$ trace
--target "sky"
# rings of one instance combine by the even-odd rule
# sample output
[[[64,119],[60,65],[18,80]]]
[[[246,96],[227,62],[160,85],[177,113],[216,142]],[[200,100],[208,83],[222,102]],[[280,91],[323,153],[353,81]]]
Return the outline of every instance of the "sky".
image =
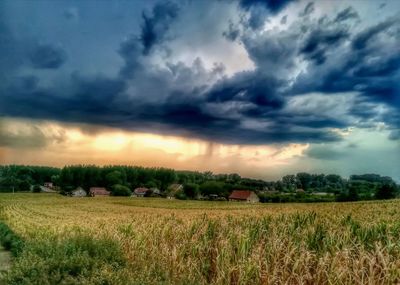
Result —
[[[25,164],[61,166],[73,164],[122,164],[239,174],[243,176],[274,180],[284,175],[300,172],[339,174],[346,177],[352,174],[373,173],[390,176],[400,182],[400,5],[398,0],[371,1],[233,0],[196,0],[166,1],[162,0],[106,1],[6,1],[0,1],[0,164]]]

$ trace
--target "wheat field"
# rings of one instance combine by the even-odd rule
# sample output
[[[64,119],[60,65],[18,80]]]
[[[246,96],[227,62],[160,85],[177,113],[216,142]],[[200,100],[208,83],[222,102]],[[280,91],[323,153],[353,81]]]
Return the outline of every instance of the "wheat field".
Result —
[[[54,194],[1,194],[0,199],[0,218],[25,244],[15,255],[12,269],[1,277],[6,284],[395,284],[400,283],[400,200],[377,202],[303,204],[248,204],[244,203],[185,201],[147,198],[69,198]]]

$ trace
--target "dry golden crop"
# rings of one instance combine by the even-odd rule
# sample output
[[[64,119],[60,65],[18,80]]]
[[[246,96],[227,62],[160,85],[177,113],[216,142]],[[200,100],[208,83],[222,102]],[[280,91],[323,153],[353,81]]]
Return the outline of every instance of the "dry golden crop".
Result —
[[[18,284],[53,284],[54,278],[47,279],[46,274],[56,276],[59,283],[70,284],[394,284],[400,282],[400,200],[377,202],[303,204],[251,204],[228,202],[209,202],[140,198],[70,198],[49,194],[2,194],[0,198],[1,219],[26,242],[26,253],[17,258],[6,280]],[[75,253],[71,261],[60,260],[63,253]],[[91,263],[90,258],[97,258],[97,263]],[[81,264],[78,269],[70,264]],[[92,244],[91,240],[102,242]],[[120,249],[122,257],[117,258]]]

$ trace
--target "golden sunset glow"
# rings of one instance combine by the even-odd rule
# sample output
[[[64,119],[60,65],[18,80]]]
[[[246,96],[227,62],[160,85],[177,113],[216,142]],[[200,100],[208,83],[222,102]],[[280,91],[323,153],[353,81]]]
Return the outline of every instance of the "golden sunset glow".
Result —
[[[290,144],[282,146],[266,145],[232,145],[206,141],[202,140],[137,132],[131,132],[104,128],[98,129],[92,126],[59,123],[46,121],[32,121],[9,119],[2,119],[2,132],[12,136],[17,134],[24,139],[33,142],[37,141],[34,148],[21,146],[17,148],[3,148],[1,154],[4,163],[20,163],[51,164],[57,166],[72,164],[119,164],[141,165],[159,167],[171,167],[179,169],[196,170],[200,171],[209,170],[216,172],[233,172],[244,173],[254,176],[263,173],[263,169],[290,163],[291,159],[298,157],[308,148],[308,144]]]

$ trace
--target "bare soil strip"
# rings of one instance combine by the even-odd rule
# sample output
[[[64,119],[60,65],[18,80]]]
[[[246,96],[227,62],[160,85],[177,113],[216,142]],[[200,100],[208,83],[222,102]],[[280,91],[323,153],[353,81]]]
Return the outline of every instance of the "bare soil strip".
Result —
[[[1,273],[1,272],[9,270],[11,266],[11,254],[10,252],[5,250],[1,245],[0,247],[0,275]]]

